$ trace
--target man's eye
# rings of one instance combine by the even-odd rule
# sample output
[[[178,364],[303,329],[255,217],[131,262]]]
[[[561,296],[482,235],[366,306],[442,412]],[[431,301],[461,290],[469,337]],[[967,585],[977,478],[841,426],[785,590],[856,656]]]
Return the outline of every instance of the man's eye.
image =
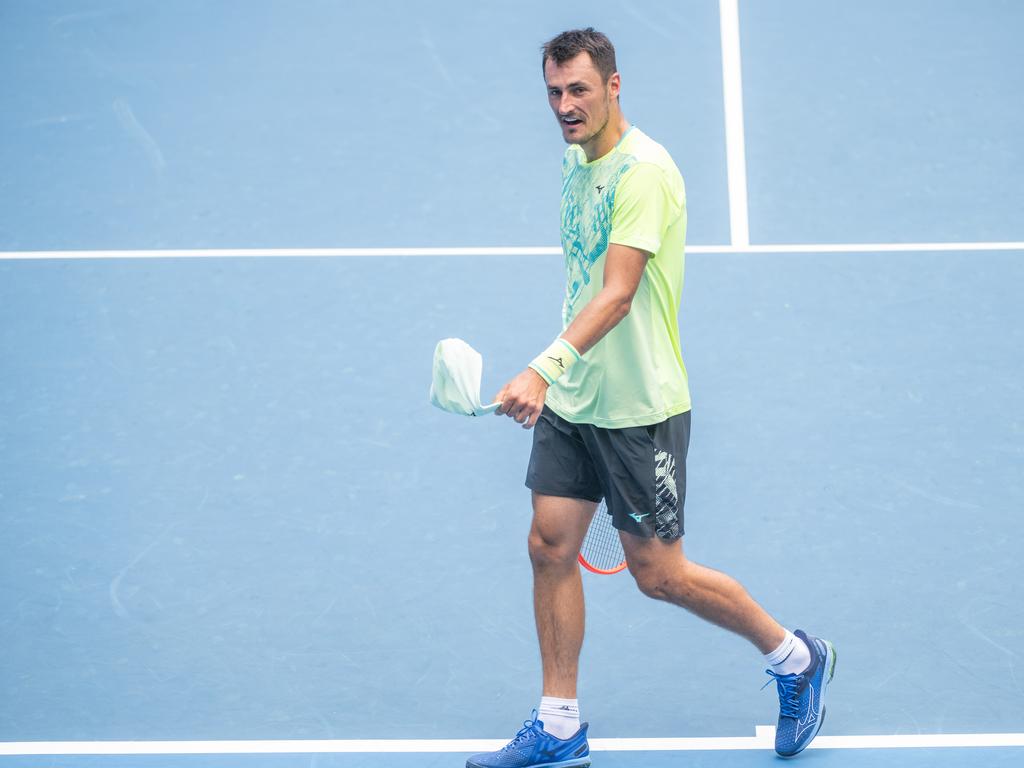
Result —
[[[549,89],[549,95],[552,96],[558,96],[560,92],[558,90],[554,89]]]

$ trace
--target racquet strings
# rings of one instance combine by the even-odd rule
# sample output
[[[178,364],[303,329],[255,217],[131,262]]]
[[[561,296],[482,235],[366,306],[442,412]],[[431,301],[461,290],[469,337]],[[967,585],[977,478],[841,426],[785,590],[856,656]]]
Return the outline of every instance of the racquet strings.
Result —
[[[605,502],[602,501],[591,522],[582,544],[580,552],[580,557],[586,565],[597,571],[610,572],[621,570],[625,563],[625,557],[618,531],[612,526],[611,515]]]

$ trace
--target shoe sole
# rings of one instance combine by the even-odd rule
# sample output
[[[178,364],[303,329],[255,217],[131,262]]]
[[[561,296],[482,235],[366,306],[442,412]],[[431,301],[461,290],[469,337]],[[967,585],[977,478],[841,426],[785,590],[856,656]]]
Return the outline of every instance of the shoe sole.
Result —
[[[589,758],[582,758],[573,760],[553,763],[544,764],[539,766],[531,766],[531,768],[588,768],[591,766],[591,762]],[[583,760],[583,762],[579,762],[579,760]]]
[[[588,768],[592,765],[589,757],[582,758],[556,762],[540,764],[532,764],[526,768]],[[467,761],[466,768],[489,768],[478,764]]]
[[[820,698],[821,708],[819,717],[812,734],[800,749],[795,752],[784,754],[776,751],[777,755],[785,759],[790,759],[797,756],[809,746],[811,742],[815,739],[825,719],[826,713],[826,691],[834,676],[836,664],[837,656],[834,646],[829,640],[821,640],[826,646],[826,658],[825,663],[828,670],[820,694]]]

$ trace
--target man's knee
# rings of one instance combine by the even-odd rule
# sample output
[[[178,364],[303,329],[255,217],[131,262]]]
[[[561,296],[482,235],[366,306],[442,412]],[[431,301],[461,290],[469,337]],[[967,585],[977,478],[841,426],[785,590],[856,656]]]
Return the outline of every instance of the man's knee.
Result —
[[[663,563],[652,563],[630,564],[629,569],[635,580],[638,588],[645,595],[653,599],[677,601],[687,590],[687,581],[688,575],[685,561],[681,559],[670,568]]]
[[[668,587],[666,575],[659,570],[649,567],[642,567],[638,568],[631,568],[630,570],[640,591],[645,595],[654,599],[665,599],[668,593]]]
[[[576,548],[567,543],[564,536],[554,537],[533,528],[529,534],[528,543],[529,556],[534,569],[539,570],[572,567],[576,564],[578,552]]]

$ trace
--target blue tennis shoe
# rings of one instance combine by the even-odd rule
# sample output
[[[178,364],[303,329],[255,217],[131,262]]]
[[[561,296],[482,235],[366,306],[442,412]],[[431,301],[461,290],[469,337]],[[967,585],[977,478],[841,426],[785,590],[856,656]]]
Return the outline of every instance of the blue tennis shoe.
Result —
[[[805,671],[798,674],[780,675],[768,669],[768,674],[775,679],[780,702],[780,713],[776,733],[775,750],[781,757],[793,757],[805,749],[816,736],[825,718],[825,692],[834,675],[836,660],[835,649],[831,643],[797,630],[794,634],[806,644],[810,650],[811,662]]]
[[[467,760],[466,768],[584,768],[591,765],[587,735],[588,723],[583,723],[578,731],[567,739],[560,739],[543,730],[543,722],[537,719],[538,712],[534,709],[530,719],[524,722],[524,726],[510,743],[498,751],[474,755]]]

